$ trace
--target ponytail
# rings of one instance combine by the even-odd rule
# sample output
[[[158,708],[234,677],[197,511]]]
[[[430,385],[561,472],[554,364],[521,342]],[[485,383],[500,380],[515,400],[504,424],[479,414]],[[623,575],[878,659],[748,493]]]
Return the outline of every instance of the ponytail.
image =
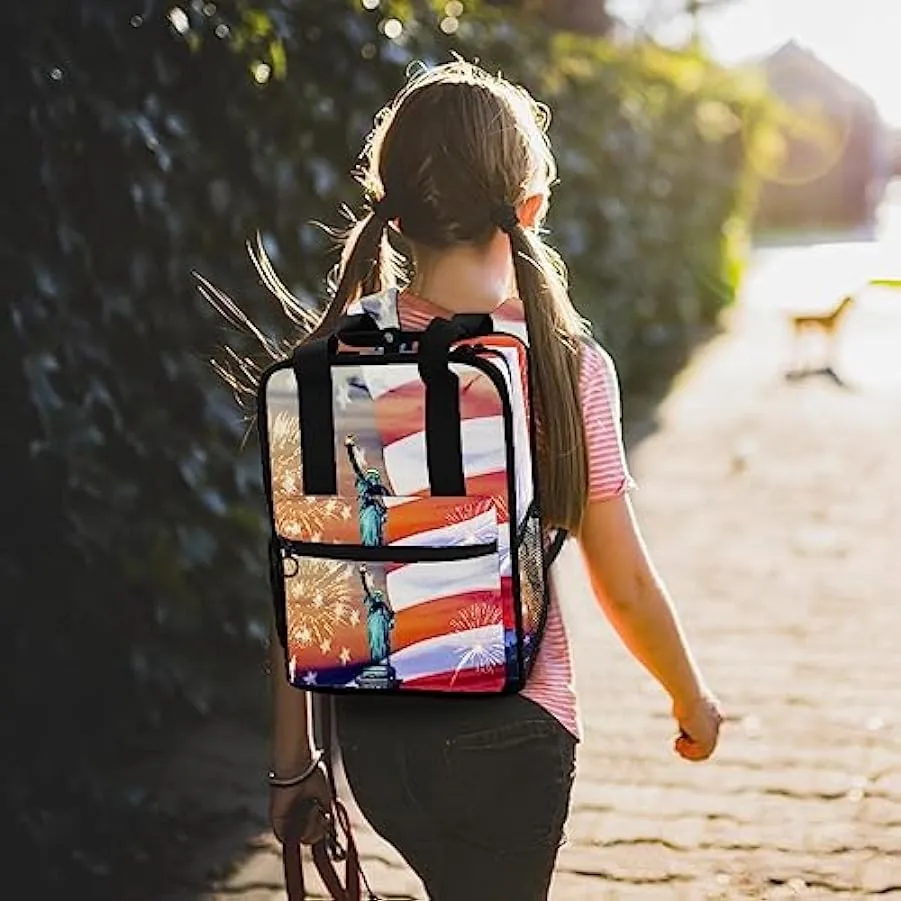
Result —
[[[588,497],[588,459],[579,392],[580,355],[581,339],[587,332],[584,322],[572,306],[568,296],[565,275],[561,261],[532,230],[523,228],[518,222],[505,230],[511,241],[518,295],[523,303],[531,350],[532,381],[538,424],[538,477],[542,515],[546,523],[578,533]]]
[[[379,292],[396,281],[397,266],[386,234],[387,216],[377,209],[353,226],[346,237],[338,272],[339,277],[331,301],[315,328],[311,331],[306,340],[317,338],[329,332],[343,315],[348,304],[362,296]]]
[[[385,232],[389,217],[377,201],[368,216],[355,224],[346,235],[338,270],[339,278],[332,299],[322,314],[318,314],[291,293],[274,270],[259,235],[255,243],[248,243],[248,253],[261,280],[279,301],[288,319],[298,329],[302,342],[321,337],[334,328],[350,302],[365,294],[375,293],[396,282],[399,267]],[[251,336],[260,344],[267,358],[279,360],[296,345],[297,339],[282,341],[270,339],[228,295],[199,273],[193,272],[199,292],[221,316],[233,326]],[[257,387],[265,366],[225,345],[223,358],[211,360],[212,367],[234,393],[236,399],[242,404],[256,398]]]

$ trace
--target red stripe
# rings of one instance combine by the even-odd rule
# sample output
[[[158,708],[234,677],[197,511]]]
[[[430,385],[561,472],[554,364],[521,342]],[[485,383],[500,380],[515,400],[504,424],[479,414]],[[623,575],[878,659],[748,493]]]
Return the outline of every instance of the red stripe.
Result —
[[[377,428],[384,448],[394,443],[424,430],[424,386],[420,380],[414,379],[379,396],[374,402]],[[461,375],[460,388],[461,419],[466,420],[502,416],[502,404],[496,388],[487,376],[477,371]]]
[[[426,640],[452,634],[465,624],[466,611],[479,603],[496,607],[501,599],[497,591],[482,591],[454,595],[425,602],[399,612],[397,616],[393,645],[398,650]],[[488,625],[492,620],[488,620],[480,625]]]
[[[505,666],[501,664],[490,668],[478,669],[464,668],[457,672],[447,672],[413,679],[405,680],[403,684],[405,689],[455,692],[498,691],[503,687],[506,679]]]
[[[492,511],[493,505],[490,498],[480,497],[436,497],[420,497],[388,508],[387,539],[389,543],[412,537],[428,531],[465,526],[465,522]]]
[[[482,498],[491,498],[497,510],[498,523],[508,523],[509,513],[507,499],[507,476],[506,471],[495,471],[465,478],[466,496],[471,499]],[[416,496],[423,497],[430,497],[428,489],[424,489]]]

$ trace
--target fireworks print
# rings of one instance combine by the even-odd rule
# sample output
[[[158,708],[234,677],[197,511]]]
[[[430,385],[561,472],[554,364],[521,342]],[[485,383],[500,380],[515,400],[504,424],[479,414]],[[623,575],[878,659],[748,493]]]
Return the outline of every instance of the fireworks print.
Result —
[[[485,534],[486,528],[496,535],[496,518],[490,523],[486,524],[484,518],[479,522],[479,518],[492,511],[494,507],[492,498],[476,498],[460,503],[456,503],[447,509],[443,518],[443,525],[451,527],[456,527],[463,530],[462,537],[462,544],[475,544],[485,540]]]
[[[464,608],[450,620],[451,629],[456,633],[502,624],[502,613],[498,605],[486,602],[478,602]]]
[[[294,577],[286,579],[286,591],[290,641],[304,650],[315,647],[324,654],[331,651],[336,632],[341,626],[350,624],[351,616],[350,566],[346,562],[315,558],[303,558]]]
[[[276,528],[281,531],[283,517],[288,501],[302,494],[302,477],[299,428],[298,417],[287,412],[281,412],[269,417],[269,446],[271,460],[272,498],[276,516]]]
[[[502,614],[498,605],[485,602],[479,602],[463,608],[449,623],[453,632],[454,650],[458,658],[450,683],[452,687],[462,670],[469,668],[481,673],[505,664],[505,652],[503,640]],[[487,627],[494,627],[490,638],[485,640],[484,631],[479,633],[481,638],[473,640],[471,634],[475,630],[483,630]]]
[[[277,509],[279,515],[279,531],[285,538],[302,541],[321,542],[329,532],[338,529],[341,525],[350,521],[353,514],[353,508],[347,499],[338,497],[321,498],[300,496],[283,501],[282,507]]]
[[[498,631],[495,637],[488,641],[464,642],[458,638],[456,651],[459,656],[459,661],[450,682],[452,687],[462,670],[469,669],[482,673],[505,664],[505,652],[502,632]]]
[[[452,525],[464,523],[491,510],[494,506],[494,498],[473,498],[455,504],[445,512],[445,525]]]
[[[298,420],[296,416],[283,412],[270,417],[270,450],[272,462],[272,492],[277,531],[284,537],[292,540],[320,541],[329,528],[350,520],[353,511],[349,499],[342,497],[317,498],[305,496],[302,492],[303,488]]]

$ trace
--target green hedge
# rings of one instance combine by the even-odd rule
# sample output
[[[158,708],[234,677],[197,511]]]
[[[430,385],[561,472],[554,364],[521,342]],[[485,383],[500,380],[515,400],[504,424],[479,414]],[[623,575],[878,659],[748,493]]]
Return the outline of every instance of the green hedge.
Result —
[[[247,423],[207,362],[225,342],[241,344],[196,292],[189,274],[197,269],[240,300],[250,316],[277,331],[283,325],[247,261],[243,243],[259,228],[279,272],[304,298],[322,297],[331,246],[313,220],[337,224],[340,203],[359,208],[360,197],[348,174],[376,109],[399,87],[410,59],[445,60],[453,50],[522,80],[555,108],[553,135],[563,173],[550,222],[551,238],[570,262],[575,299],[618,357],[627,392],[660,375],[664,350],[687,348],[698,326],[711,320],[734,293],[748,196],[741,125],[752,121],[757,100],[704,61],[652,50],[632,51],[560,35],[467,3],[454,35],[433,4],[398,2],[370,12],[343,0],[192,3],[183,7],[149,0],[132,8],[102,0],[19,0],[6,11],[5,195],[0,236],[8,301],[0,326],[0,356],[8,419],[0,440],[8,518],[0,557],[7,644],[2,660],[9,694],[2,788],[22,850],[18,863],[41,861],[30,877],[70,891],[87,884],[91,897],[101,898],[112,858],[134,867],[129,842],[103,825],[110,809],[149,809],[143,794],[109,795],[101,768],[128,758],[184,721],[229,704],[217,688],[258,671],[268,606],[260,537],[262,505],[254,447],[239,453]],[[395,41],[382,34],[385,16],[396,16],[404,28]]]

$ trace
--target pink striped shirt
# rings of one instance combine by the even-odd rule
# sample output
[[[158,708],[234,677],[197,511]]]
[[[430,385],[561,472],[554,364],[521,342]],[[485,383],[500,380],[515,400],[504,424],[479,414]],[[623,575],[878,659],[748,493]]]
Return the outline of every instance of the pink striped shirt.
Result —
[[[615,366],[610,356],[597,345],[586,344],[582,353],[580,377],[580,396],[588,452],[589,472],[589,501],[601,501],[622,495],[632,486],[622,439],[619,389]],[[573,675],[572,656],[558,597],[552,594],[544,635],[534,667],[522,694],[546,710],[578,739],[581,733]],[[433,317],[446,314],[443,310],[409,293],[403,293],[399,295],[399,317],[403,327],[412,330],[424,328]]]

